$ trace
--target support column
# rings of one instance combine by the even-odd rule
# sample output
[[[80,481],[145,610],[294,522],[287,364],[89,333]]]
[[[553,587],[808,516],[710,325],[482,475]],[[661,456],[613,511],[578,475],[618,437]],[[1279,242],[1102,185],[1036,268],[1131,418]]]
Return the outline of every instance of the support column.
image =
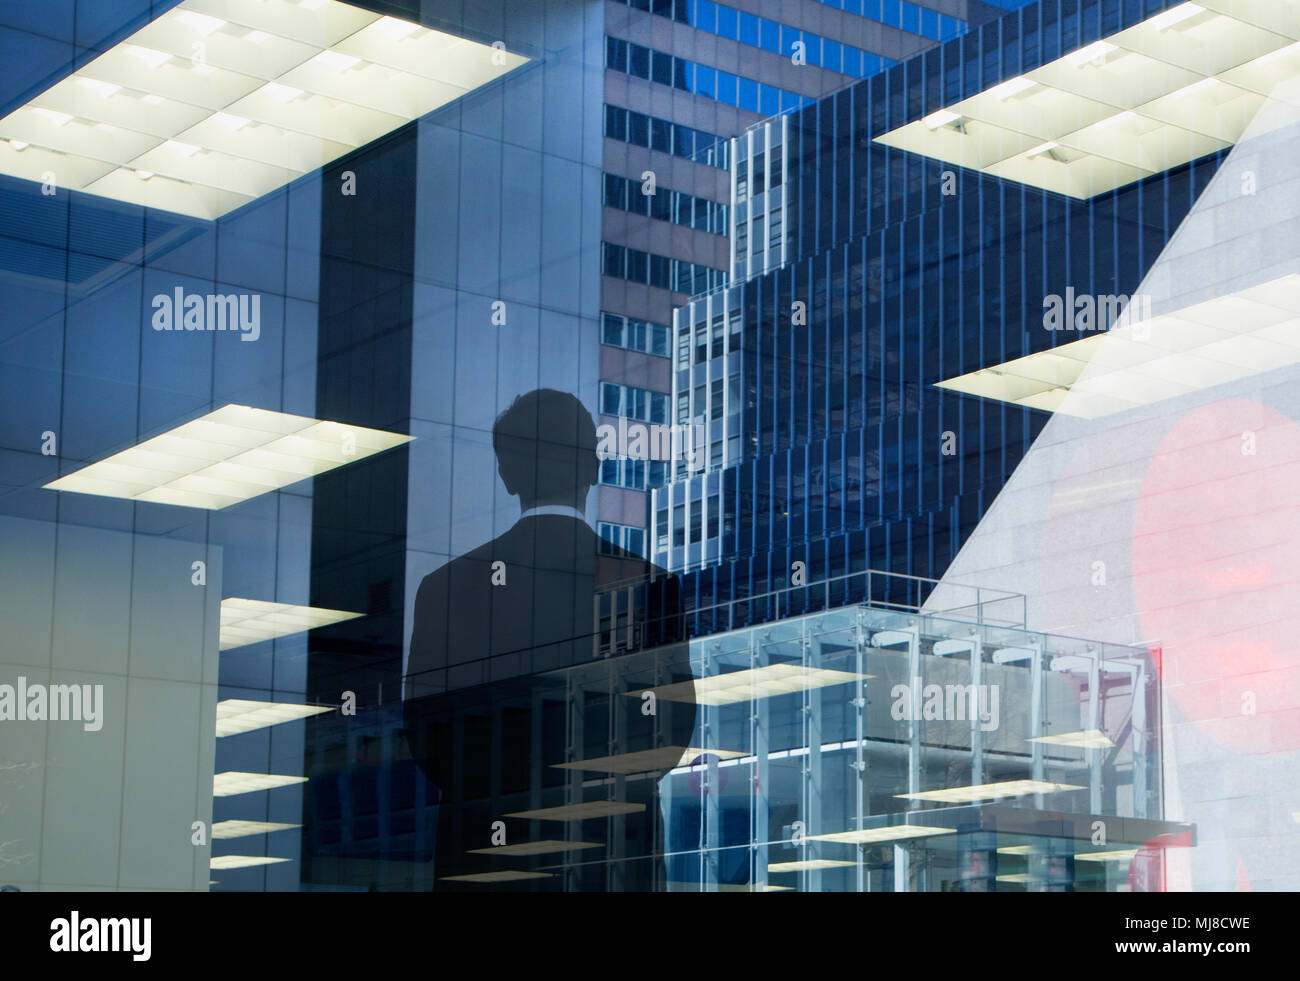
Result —
[[[1089,686],[1088,729],[1095,731],[1100,731],[1101,701],[1101,682],[1102,674],[1100,668],[1101,653],[1090,649],[1087,653],[1090,659],[1089,669]],[[1100,748],[1093,747],[1085,750],[1089,764],[1090,810],[1093,815],[1102,813],[1102,768],[1103,754]]]
[[[769,797],[770,773],[770,734],[768,698],[759,698],[750,701],[751,747],[754,754],[756,779],[752,794],[751,842],[754,842],[751,880],[760,891],[765,890],[769,880],[770,847],[767,843],[770,837],[770,801]],[[748,632],[750,651],[750,666],[755,669],[766,667],[769,662],[767,654],[756,642],[756,630],[751,628]]]
[[[822,710],[822,688],[805,688],[804,706],[807,754],[805,758],[806,814],[806,835],[824,834],[822,798],[824,785],[821,748],[823,727]],[[804,661],[804,670],[820,668],[822,664],[822,643],[810,630],[811,618],[805,617],[802,621]],[[817,869],[809,871],[809,890],[819,892],[822,888],[823,870]],[[820,858],[821,846],[820,841],[814,849],[817,854],[810,857]]]

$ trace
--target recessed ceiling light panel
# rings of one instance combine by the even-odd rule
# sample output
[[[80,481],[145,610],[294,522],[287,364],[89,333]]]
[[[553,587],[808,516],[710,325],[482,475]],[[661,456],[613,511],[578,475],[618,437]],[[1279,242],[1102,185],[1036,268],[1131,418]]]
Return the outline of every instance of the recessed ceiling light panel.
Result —
[[[877,137],[882,144],[1076,198],[1087,199],[1236,144],[1268,96],[1280,85],[1300,76],[1300,51],[1294,6],[1273,0],[1233,0],[1226,13],[1188,2],[1098,41]],[[951,118],[961,119],[961,126],[944,125]]]
[[[807,667],[796,663],[779,663],[751,669],[745,669],[696,679],[691,682],[674,683],[653,690],[657,699],[692,702],[703,705],[724,705],[805,691],[868,679],[872,676],[837,670]]]
[[[216,714],[216,735],[220,738],[332,711],[331,707],[239,699],[227,699],[218,702]]]
[[[894,795],[900,798],[947,803],[969,803],[984,800],[993,800],[1026,795],[1066,792],[1087,789],[1081,786],[1029,779],[1023,779],[921,792]]]
[[[218,647],[223,651],[361,617],[361,613],[232,597],[222,600]],[[233,700],[218,704],[218,736],[247,730],[238,726],[253,728],[324,712],[331,710],[314,706]],[[222,704],[229,705],[223,721]],[[231,731],[221,732],[223,722]]]
[[[210,861],[210,869],[215,870],[229,870],[263,866],[291,861],[287,858],[256,856],[224,855],[226,856],[213,856]]]
[[[214,774],[214,786],[213,795],[217,797],[233,796],[245,793],[275,789],[306,782],[308,778],[301,776],[257,773],[233,771]]]
[[[186,0],[0,120],[0,173],[36,181],[52,169],[64,187],[117,200],[213,220],[527,63],[524,56],[333,0]],[[215,124],[217,116],[247,119],[237,139]],[[181,156],[168,151],[168,142],[195,148]],[[120,131],[109,140],[99,125],[108,124]],[[22,157],[15,141],[31,148]]]
[[[266,834],[281,830],[300,828],[300,824],[261,821],[231,819],[213,823],[210,836],[215,840],[224,840]]]
[[[47,489],[218,510],[411,441],[410,436],[231,404],[44,485]]]

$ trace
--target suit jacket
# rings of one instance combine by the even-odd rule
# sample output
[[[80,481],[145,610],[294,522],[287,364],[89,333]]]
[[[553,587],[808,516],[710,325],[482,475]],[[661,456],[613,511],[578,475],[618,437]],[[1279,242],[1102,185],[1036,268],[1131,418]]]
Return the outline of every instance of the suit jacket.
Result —
[[[404,724],[413,757],[440,793],[434,888],[460,887],[450,876],[506,869],[548,871],[548,878],[530,880],[530,888],[650,888],[660,869],[658,781],[680,761],[695,728],[693,684],[677,579],[640,557],[605,543],[583,522],[565,515],[524,517],[505,534],[426,576],[418,590],[404,692]],[[507,845],[572,837],[601,846],[526,858],[475,852],[493,847],[493,826],[505,821]],[[515,815],[586,801],[612,800],[640,810],[578,823]],[[667,688],[665,699],[643,696]],[[583,788],[582,781],[603,780],[608,782]]]

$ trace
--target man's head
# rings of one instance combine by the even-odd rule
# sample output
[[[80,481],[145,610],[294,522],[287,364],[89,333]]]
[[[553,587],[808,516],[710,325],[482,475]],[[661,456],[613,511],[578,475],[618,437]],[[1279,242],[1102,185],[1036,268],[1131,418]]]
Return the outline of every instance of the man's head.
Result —
[[[522,509],[551,504],[571,505],[583,509],[588,490],[597,481],[598,465],[596,428],[589,412],[574,395],[550,389],[539,389],[520,396],[497,420],[493,429],[493,445],[498,461],[498,470],[508,492],[519,497]]]

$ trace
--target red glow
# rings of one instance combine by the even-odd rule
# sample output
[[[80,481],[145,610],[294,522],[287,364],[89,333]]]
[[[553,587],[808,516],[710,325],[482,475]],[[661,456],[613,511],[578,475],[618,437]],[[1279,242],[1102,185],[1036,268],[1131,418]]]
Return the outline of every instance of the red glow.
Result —
[[[1164,651],[1161,673],[1172,700],[1187,717],[1218,744],[1247,756],[1300,750],[1300,539],[1300,426],[1277,411],[1246,399],[1227,399],[1193,409],[1167,433],[1147,466],[1133,518],[1132,551],[1133,600],[1145,637],[1161,639]]]

